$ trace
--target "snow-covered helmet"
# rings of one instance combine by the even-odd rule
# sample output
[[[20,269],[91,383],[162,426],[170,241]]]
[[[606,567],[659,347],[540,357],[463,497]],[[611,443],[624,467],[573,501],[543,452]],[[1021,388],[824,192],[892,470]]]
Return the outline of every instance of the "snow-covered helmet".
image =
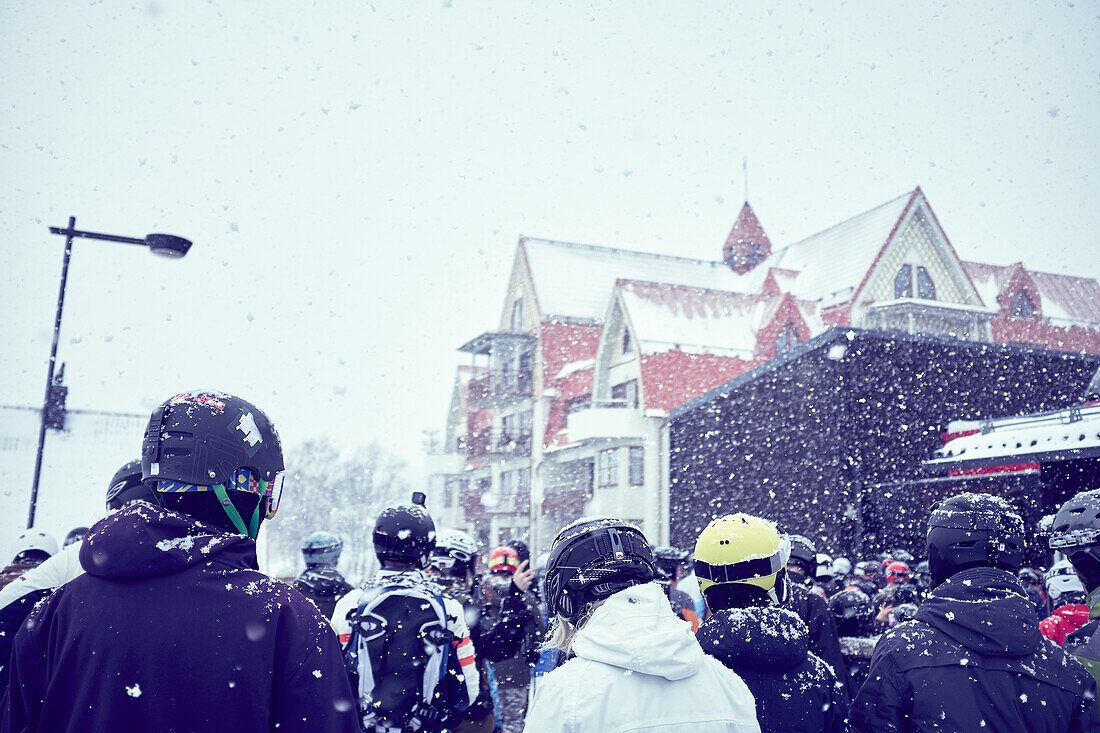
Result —
[[[141,459],[136,459],[126,463],[117,470],[109,482],[105,498],[107,510],[116,510],[138,500],[156,501],[153,491],[149,486],[143,482]]]
[[[83,526],[81,527],[77,527],[69,531],[63,542],[63,547],[67,547],[81,541],[88,532],[90,528]]]
[[[1100,488],[1079,493],[1065,502],[1056,514],[1049,542],[1051,548],[1062,552],[1067,556],[1089,593],[1100,585]]]
[[[145,433],[141,458],[144,482],[156,482],[154,489],[164,497],[168,495],[213,492],[238,531],[254,538],[263,518],[274,516],[281,497],[284,466],[281,442],[273,424],[262,410],[242,398],[212,390],[195,390],[174,395],[153,411]],[[258,501],[247,525],[228,493],[257,495]]]
[[[468,533],[458,530],[447,528],[440,528],[437,532],[435,539],[435,547],[431,554],[430,565],[441,573],[465,578],[467,571],[474,572],[478,551],[477,544]]]
[[[658,577],[665,580],[675,580],[677,569],[682,566],[687,559],[689,554],[687,551],[671,546],[662,546],[654,549],[654,561]]]
[[[1042,576],[1034,569],[1029,567],[1025,567],[1018,570],[1017,577],[1023,582],[1034,586],[1038,586],[1042,584]]]
[[[1014,573],[1023,562],[1024,546],[1024,524],[1020,516],[1005,499],[987,494],[963,493],[937,503],[933,508],[928,523],[927,545],[932,580],[935,586],[959,570],[979,566],[997,567]]]
[[[333,566],[337,565],[342,549],[342,539],[335,534],[325,531],[316,531],[303,541],[301,549],[306,565],[326,565]]]
[[[1084,603],[1087,592],[1083,584],[1075,571],[1071,562],[1067,560],[1063,560],[1052,565],[1046,574],[1043,583],[1052,609],[1071,603]]]
[[[865,594],[858,590],[844,590],[835,594],[828,602],[829,609],[836,621],[838,634],[847,637],[857,637],[869,634],[875,613],[871,599]]]
[[[846,578],[851,574],[852,568],[851,561],[847,558],[842,556],[836,558],[833,562],[832,571],[832,575],[839,579]]]
[[[386,507],[379,515],[373,531],[373,542],[376,555],[380,561],[390,561],[410,564],[417,568],[424,568],[428,566],[430,556],[435,546],[436,531],[434,523],[424,506],[417,504],[403,504]]]
[[[808,538],[802,535],[794,534],[787,536],[790,547],[790,555],[788,563],[801,570],[806,577],[811,578],[815,575],[817,562],[816,557],[817,553],[815,544]]]
[[[877,571],[879,568],[879,563],[876,561],[867,560],[858,562],[855,567],[855,576],[861,578],[873,578],[877,575]]]
[[[32,528],[24,531],[16,538],[15,547],[14,562],[35,561],[39,562],[57,553],[59,548],[55,539],[44,531]]]
[[[628,587],[652,581],[655,575],[652,549],[639,529],[620,519],[609,517],[581,518],[562,529],[554,540],[547,563],[545,581],[547,606],[551,615],[560,615],[575,625],[592,604]]]
[[[715,519],[699,534],[694,553],[694,566],[700,589],[712,607],[778,604],[785,602],[788,592],[786,568],[791,556],[791,542],[781,535],[773,523],[761,518],[739,513]]]
[[[823,582],[832,580],[834,576],[833,571],[833,560],[831,556],[823,553],[817,553],[815,557],[816,561],[816,566],[814,575],[817,580]]]

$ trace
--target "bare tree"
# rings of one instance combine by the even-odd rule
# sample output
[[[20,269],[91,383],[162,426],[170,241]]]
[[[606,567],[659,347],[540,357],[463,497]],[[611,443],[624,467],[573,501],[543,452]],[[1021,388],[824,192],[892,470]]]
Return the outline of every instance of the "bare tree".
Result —
[[[366,577],[376,565],[371,542],[373,525],[379,511],[389,504],[408,499],[410,490],[405,464],[376,442],[342,453],[329,439],[309,440],[286,454],[287,478],[279,514],[267,529],[268,557],[271,573],[281,577],[295,575],[305,567],[299,550],[302,540],[315,531],[326,530],[343,538],[344,546],[339,568],[352,583]]]

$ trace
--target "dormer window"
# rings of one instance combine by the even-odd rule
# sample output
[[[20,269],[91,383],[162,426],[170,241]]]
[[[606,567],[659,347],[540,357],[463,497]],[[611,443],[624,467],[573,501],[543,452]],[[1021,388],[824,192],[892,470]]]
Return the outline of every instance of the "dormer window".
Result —
[[[798,335],[794,327],[793,322],[788,321],[783,328],[776,340],[775,345],[775,355],[778,356],[792,350],[799,342]]]
[[[895,299],[906,298],[916,298],[924,300],[936,300],[936,288],[926,268],[922,266],[906,264],[901,267],[895,276],[894,285],[894,295]]]
[[[621,350],[623,355],[631,354],[633,350],[633,345],[631,335],[629,329],[624,328],[622,336]]]
[[[523,332],[524,320],[523,298],[517,298],[514,302],[512,307],[510,321],[510,329],[514,332]]]
[[[1031,300],[1026,293],[1026,291],[1020,291],[1013,301],[1011,313],[1013,317],[1019,318],[1032,319],[1037,316],[1036,308]]]

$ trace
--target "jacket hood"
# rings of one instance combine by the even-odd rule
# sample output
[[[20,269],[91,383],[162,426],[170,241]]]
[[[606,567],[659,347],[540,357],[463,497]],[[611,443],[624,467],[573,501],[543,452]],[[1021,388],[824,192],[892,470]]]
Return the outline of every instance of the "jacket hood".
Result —
[[[676,680],[691,677],[699,671],[704,661],[704,654],[688,623],[676,617],[662,588],[654,583],[645,583],[616,592],[594,611],[588,621],[575,634],[571,647],[577,657],[600,662],[634,672]]]
[[[793,611],[778,607],[753,607],[718,611],[703,623],[698,632],[699,642],[705,652],[716,658],[728,667],[754,667],[787,670],[802,664],[808,657],[808,627]]]
[[[1033,653],[1042,641],[1034,606],[1015,576],[1005,571],[988,567],[978,567],[959,572],[937,587],[916,613],[916,620],[929,624],[964,647],[983,654],[1002,657],[1020,657]]]
[[[79,554],[80,564],[89,575],[107,578],[137,578],[158,575],[216,559],[221,563],[235,567],[257,569],[255,542],[243,535],[232,534],[188,516],[143,502],[138,502],[110,514],[92,527],[84,539]]]
[[[298,577],[297,581],[308,587],[313,592],[320,596],[336,598],[341,597],[352,588],[334,566],[328,566],[314,565],[309,567]]]

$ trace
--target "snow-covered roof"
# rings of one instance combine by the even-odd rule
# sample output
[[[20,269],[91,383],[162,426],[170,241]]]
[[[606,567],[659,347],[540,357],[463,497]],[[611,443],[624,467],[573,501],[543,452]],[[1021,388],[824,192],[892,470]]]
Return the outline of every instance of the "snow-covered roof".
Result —
[[[759,292],[767,268],[758,267],[744,275],[738,275],[721,262],[524,237],[520,240],[530,269],[536,297],[543,318],[557,317],[600,321],[605,317],[607,305],[617,279],[629,279],[741,292]]]
[[[752,355],[756,351],[757,332],[764,323],[763,319],[771,300],[778,300],[779,296],[766,296],[658,283],[627,280],[620,282],[621,300],[634,328],[634,337],[643,353],[655,353],[675,348],[696,353]]]
[[[983,422],[978,432],[957,437],[947,442],[926,465],[955,468],[1001,464],[1048,459],[1061,460],[1100,454],[1100,404],[1096,403],[1064,410]]]
[[[1004,266],[964,261],[963,265],[978,290],[983,301],[987,306],[998,307],[998,299],[1016,272],[1023,270],[1038,290],[1042,315],[1061,325],[1100,325],[1100,283],[1095,279],[1028,270],[1020,263]]]
[[[826,306],[847,300],[869,270],[879,252],[888,240],[909,204],[920,192],[919,188],[800,241],[779,249],[763,263],[762,269],[769,267],[800,271],[790,286],[790,292],[799,298],[816,300],[821,299]]]

